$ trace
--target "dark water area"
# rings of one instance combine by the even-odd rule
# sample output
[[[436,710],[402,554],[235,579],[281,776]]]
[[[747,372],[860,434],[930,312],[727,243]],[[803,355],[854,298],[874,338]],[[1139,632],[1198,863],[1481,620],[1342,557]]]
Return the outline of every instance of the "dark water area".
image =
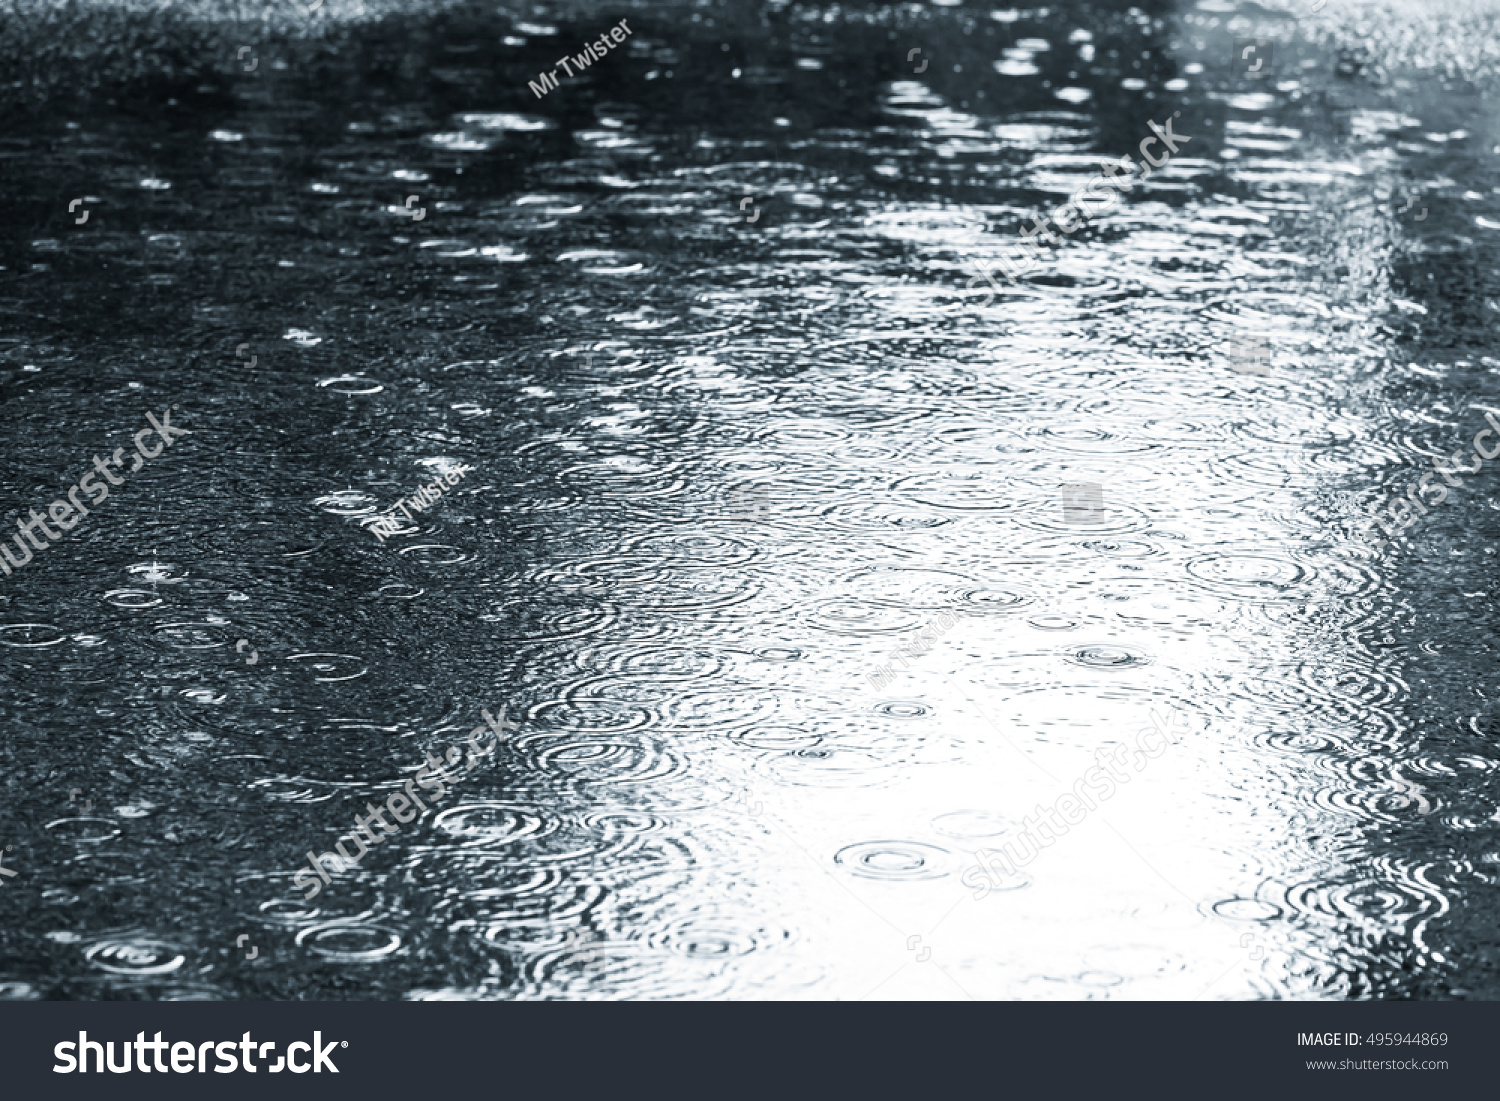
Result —
[[[6,525],[0,539],[20,561],[0,583],[0,867],[0,995],[57,999],[744,998],[1492,998],[1500,996],[1500,724],[1495,677],[1496,466],[1470,454],[1500,403],[1499,5],[1298,3],[1280,11],[1208,0],[1197,4],[736,4],[443,8],[279,24],[181,8],[144,47],[87,7],[56,23],[0,21],[0,375],[6,511],[24,525],[165,413],[187,430],[35,556]],[[984,278],[1036,224],[1169,122],[1181,148],[1080,229],[1061,234],[1014,280]],[[298,872],[458,745],[451,788],[326,885]],[[625,41],[539,97],[528,85],[624,19]],[[466,749],[484,711],[514,723],[481,758]],[[1379,508],[1425,501],[1399,536],[1369,526]],[[443,474],[451,481],[427,508],[391,511]]]

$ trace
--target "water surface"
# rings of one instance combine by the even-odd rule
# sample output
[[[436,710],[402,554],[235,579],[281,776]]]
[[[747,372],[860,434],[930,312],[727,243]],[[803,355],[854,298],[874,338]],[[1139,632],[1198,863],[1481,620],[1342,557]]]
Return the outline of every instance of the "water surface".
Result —
[[[192,431],[38,559],[0,582],[5,861],[0,976],[13,996],[71,998],[1438,998],[1495,996],[1497,751],[1491,697],[1495,499],[1488,465],[1392,545],[1377,548],[1361,518],[1474,438],[1496,405],[1499,212],[1492,5],[1296,5],[1280,15],[1215,1],[1191,5],[797,5],[408,14],[265,38],[221,21],[213,77],[119,86],[22,115],[0,143],[0,392],[7,409],[5,502],[17,513],[46,504],[165,407]],[[446,798],[308,901],[292,875],[410,777],[503,705],[520,728]],[[1122,201],[995,295],[970,282],[1032,225],[1169,118],[1191,142]],[[1000,851],[1156,713],[1176,740],[1004,882],[984,878],[975,853]],[[539,100],[525,84],[624,16],[628,42]],[[374,516],[461,463],[474,469],[390,539],[372,534]],[[1269,75],[1237,73],[1235,37],[1275,40]]]

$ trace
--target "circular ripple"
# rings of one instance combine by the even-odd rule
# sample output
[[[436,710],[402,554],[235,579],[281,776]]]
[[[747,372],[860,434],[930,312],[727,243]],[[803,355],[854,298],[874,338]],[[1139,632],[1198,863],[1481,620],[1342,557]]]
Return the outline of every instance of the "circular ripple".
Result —
[[[346,375],[321,380],[317,383],[318,387],[346,395],[366,395],[381,392],[385,385],[372,379],[354,375]]]
[[[295,936],[295,943],[306,948],[321,957],[334,962],[359,963],[377,962],[397,952],[401,945],[401,936],[396,932],[377,925],[356,924],[340,920],[320,924],[302,930]]]
[[[366,515],[378,509],[379,501],[372,495],[355,489],[347,489],[313,499],[313,505],[335,515],[346,516]]]
[[[645,456],[617,455],[570,467],[562,471],[558,477],[566,484],[573,483],[583,492],[602,495],[608,499],[635,499],[678,494],[687,485],[679,473],[681,462],[659,463]]]
[[[1313,731],[1299,730],[1269,732],[1256,739],[1272,747],[1292,753],[1325,754],[1344,747],[1342,743],[1328,736]]]
[[[965,591],[958,595],[958,602],[962,611],[1003,612],[1022,607],[1032,602],[1031,597],[1011,591],[992,588],[978,588]]]
[[[978,810],[961,810],[943,814],[933,819],[932,825],[937,832],[958,839],[970,839],[1002,836],[1015,830],[1015,822],[994,812]]]
[[[1396,822],[1413,813],[1421,814],[1430,813],[1434,802],[1425,795],[1421,789],[1410,791],[1388,791],[1361,789],[1322,788],[1309,795],[1301,792],[1302,798],[1310,798],[1312,803],[1324,809],[1354,815],[1362,819],[1371,818],[1389,822]]]
[[[1294,562],[1262,553],[1241,553],[1213,552],[1190,560],[1186,565],[1187,573],[1215,594],[1224,597],[1262,599],[1278,594],[1290,594],[1290,590],[1303,585],[1313,577],[1313,571]]]
[[[426,590],[418,587],[402,583],[390,583],[380,587],[377,594],[388,599],[410,600],[425,595]]]
[[[578,597],[568,603],[559,605],[534,599],[518,599],[494,605],[489,613],[481,615],[479,619],[502,624],[496,634],[497,638],[514,641],[550,642],[584,637],[599,632],[614,622],[618,614],[614,606],[586,597]]]
[[[440,906],[458,919],[449,923],[449,929],[475,928],[486,942],[514,950],[534,949],[536,941],[565,923],[578,920],[596,906],[603,892],[595,885],[570,882],[563,868],[491,863],[482,872],[483,887],[445,898]],[[451,861],[441,866],[451,872]]]
[[[1056,655],[1052,653],[1017,653],[1004,656],[986,663],[977,670],[977,681],[985,686],[997,688],[1017,688],[1056,684],[1060,673],[1056,666]]]
[[[97,844],[110,840],[120,835],[121,831],[108,819],[97,817],[72,817],[55,820],[46,824],[44,828],[54,832],[58,838],[76,843]]]
[[[1150,527],[1154,521],[1146,509],[1126,504],[1106,495],[1102,510],[1083,519],[1076,517],[1064,508],[1063,500],[1060,496],[1035,499],[1013,511],[1014,523],[1025,528],[1061,535],[1077,535],[1081,526],[1090,534],[1103,537],[1111,537],[1125,532],[1138,533]],[[1016,548],[1017,552],[1030,558],[1048,561],[1055,560],[1059,539],[1037,540]]]
[[[561,824],[558,818],[525,807],[497,802],[476,802],[452,807],[437,815],[432,824],[434,828],[464,845],[499,846],[517,841],[534,840],[556,832]]]
[[[953,858],[948,850],[926,843],[902,841],[870,841],[847,846],[834,855],[834,862],[859,877],[892,882],[936,879],[951,874]]]
[[[729,915],[697,913],[653,931],[648,943],[678,955],[700,960],[725,960],[746,956],[789,938],[787,932],[763,929],[751,917],[740,921]]]
[[[355,782],[342,782],[281,776],[256,779],[249,784],[250,789],[278,801],[301,804],[314,804],[326,802],[347,791],[362,786]]]
[[[697,688],[683,685],[654,684],[648,681],[638,681],[633,685],[618,685],[606,690],[615,695],[626,695],[656,705],[662,726],[672,729],[719,730],[747,725],[758,720],[769,720],[777,710],[778,701],[767,693],[751,693],[726,686]]]
[[[402,556],[414,556],[416,561],[429,565],[453,565],[473,561],[473,556],[451,545],[435,544],[419,544],[401,548],[397,553]]]
[[[961,511],[998,511],[1014,508],[1014,482],[993,468],[960,468],[931,473],[918,474],[899,480],[892,488],[920,505]]]
[[[524,972],[533,996],[543,995],[571,998],[606,995],[613,999],[665,1000],[670,999],[698,999],[722,996],[722,979],[711,971],[699,970],[710,966],[708,961],[696,960],[634,941],[588,941],[534,958],[525,965]]]
[[[727,736],[737,743],[757,749],[785,752],[814,747],[822,741],[823,735],[794,726],[754,726],[746,729],[730,732]]]
[[[825,525],[838,531],[865,534],[881,534],[937,528],[954,522],[951,517],[909,509],[901,509],[885,501],[840,503],[824,507],[819,513],[820,520]]]
[[[540,702],[527,710],[526,719],[532,723],[592,734],[618,735],[644,729],[659,721],[653,709],[629,702],[605,698],[577,697]],[[559,732],[555,729],[532,737],[557,737]]]
[[[287,928],[296,928],[315,918],[322,912],[319,907],[305,907],[300,899],[278,898],[261,902],[256,917],[266,923]]]
[[[1124,982],[1123,977],[1115,972],[1099,970],[1081,972],[1071,980],[1080,985],[1101,988],[1106,988],[1119,985]]]
[[[1401,678],[1394,663],[1388,658],[1381,658],[1373,666],[1344,661],[1313,661],[1300,663],[1293,672],[1296,682],[1306,687],[1314,698],[1321,702],[1343,703],[1366,708],[1385,707],[1410,694],[1410,688]]]
[[[1213,912],[1219,916],[1233,921],[1266,922],[1279,918],[1282,912],[1277,906],[1253,898],[1236,897],[1218,901],[1212,907]]]
[[[752,600],[763,591],[766,583],[757,577],[728,571],[710,576],[702,572],[683,572],[674,578],[670,569],[656,579],[648,582],[620,585],[618,592],[620,601],[649,611],[692,613],[726,609]]]
[[[939,609],[964,600],[967,595],[984,590],[981,581],[953,572],[893,566],[880,566],[858,570],[844,578],[842,583],[852,591],[857,592],[862,600],[895,604],[905,608]]]
[[[647,679],[655,683],[674,684],[709,679],[721,674],[728,663],[722,656],[708,649],[647,644],[639,645],[623,644],[609,647],[592,654],[586,652],[579,655],[579,664],[589,663],[618,676]]]
[[[1151,664],[1151,659],[1143,652],[1124,647],[1109,645],[1091,645],[1069,652],[1065,655],[1067,661],[1073,664],[1089,668],[1119,669],[1136,667]]]
[[[153,629],[153,640],[173,649],[194,650],[203,650],[219,648],[229,644],[223,625],[214,623],[167,623],[156,625]]]
[[[1162,549],[1152,543],[1128,540],[1084,540],[1079,545],[1091,551],[1112,557],[1123,558],[1137,558],[1154,556],[1162,553]]]
[[[1106,455],[1138,454],[1159,449],[1161,445],[1135,437],[1116,434],[1095,425],[1072,423],[1058,426],[1040,423],[1023,428],[1023,434],[1038,439],[1041,447],[1066,453],[1091,456]]]
[[[805,614],[804,618],[814,627],[833,633],[862,636],[889,634],[909,630],[920,625],[922,621],[920,616],[908,610],[885,605],[847,600],[824,602]]]
[[[1112,945],[1089,950],[1083,962],[1092,968],[1117,974],[1131,979],[1158,978],[1173,974],[1179,974],[1187,969],[1187,961],[1181,956],[1160,944],[1137,943]]]
[[[1004,894],[1029,887],[1035,880],[1028,872],[999,867],[993,854],[988,855],[983,847],[972,853],[974,863],[969,865],[962,879],[965,886],[974,888],[978,893],[975,897],[980,900],[992,893]]]
[[[867,750],[817,746],[787,753],[765,761],[759,766],[774,782],[803,787],[842,789],[879,786],[893,781],[901,772],[902,761]]]
[[[185,957],[179,950],[163,941],[142,937],[127,936],[120,938],[110,938],[95,943],[85,950],[84,957],[96,967],[113,974],[136,976],[166,974],[177,970],[185,961]]]
[[[0,644],[24,648],[38,648],[56,645],[64,641],[67,635],[51,624],[31,623],[21,623],[0,626]]]
[[[1312,882],[1295,885],[1286,890],[1286,899],[1293,908],[1305,914],[1400,925],[1431,912],[1438,906],[1437,900],[1419,891],[1410,884],[1398,881],[1368,878],[1353,882],[1339,883]]]
[[[720,568],[745,565],[754,559],[757,552],[753,546],[731,536],[693,532],[695,533],[649,534],[622,542],[622,551],[678,567],[697,566],[704,568]]]
[[[587,785],[626,785],[658,783],[683,771],[681,759],[650,739],[604,735],[549,734],[544,733],[517,740],[514,745],[538,770],[566,776],[575,783]]]
[[[822,454],[826,447],[833,444],[845,443],[852,438],[853,432],[842,425],[825,422],[817,423],[802,421],[767,424],[754,432],[752,438],[758,443],[766,445],[767,452],[777,453],[788,450],[801,454]]]
[[[313,673],[315,681],[320,683],[339,682],[351,680],[367,675],[368,670],[359,658],[351,655],[332,653],[304,653],[292,655],[287,658],[288,663],[297,663],[295,667]]]
[[[160,605],[163,601],[159,594],[142,590],[126,589],[110,590],[104,594],[103,599],[113,606],[130,610],[144,609]]]
[[[428,882],[441,894],[454,882],[482,884],[491,895],[497,892],[508,899],[522,892],[539,896],[526,904],[506,902],[513,914],[517,905],[536,916],[553,915],[561,897],[583,897],[560,878],[528,887],[516,877],[530,877],[546,870],[550,876],[571,865],[595,869],[637,847],[650,835],[621,829],[601,830],[562,820],[543,808],[503,804],[493,811],[489,803],[477,802],[463,808],[470,813],[453,825],[466,830],[470,839],[456,847],[440,837],[435,847],[420,850],[408,874]],[[476,904],[465,907],[484,926],[499,920],[499,911]],[[528,834],[536,819],[543,824]]]
[[[135,564],[127,568],[126,573],[139,579],[143,582],[154,584],[177,584],[186,579],[186,572],[175,564],[158,562],[154,558],[152,562]]]
[[[901,719],[915,719],[924,718],[932,714],[934,709],[927,704],[914,700],[889,700],[878,703],[872,708],[877,714],[887,717]]]
[[[663,831],[670,824],[667,818],[643,812],[626,810],[597,810],[580,815],[579,824],[589,830],[610,838],[625,836],[633,837],[638,835]]]

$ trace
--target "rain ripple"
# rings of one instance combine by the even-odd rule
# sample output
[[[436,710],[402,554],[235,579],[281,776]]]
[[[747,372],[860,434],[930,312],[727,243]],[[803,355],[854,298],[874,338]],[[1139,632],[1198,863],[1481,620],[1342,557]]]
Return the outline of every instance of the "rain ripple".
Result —
[[[856,876],[888,882],[903,882],[941,878],[953,872],[954,857],[950,851],[931,844],[906,841],[870,841],[847,846],[834,855],[834,862]]]
[[[131,977],[141,977],[168,974],[180,968],[186,960],[184,953],[168,942],[137,933],[112,936],[96,942],[84,950],[84,957],[97,968],[113,974]]]

